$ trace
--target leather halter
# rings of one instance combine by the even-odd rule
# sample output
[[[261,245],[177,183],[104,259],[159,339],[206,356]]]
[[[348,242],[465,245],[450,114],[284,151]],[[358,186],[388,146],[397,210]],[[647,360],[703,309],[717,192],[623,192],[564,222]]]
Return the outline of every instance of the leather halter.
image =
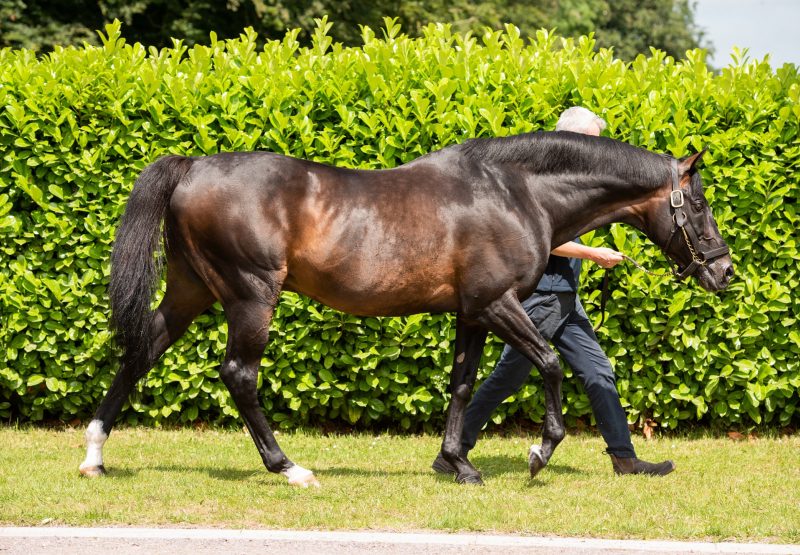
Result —
[[[718,247],[713,249],[704,250],[695,231],[691,225],[687,225],[688,218],[684,209],[684,193],[679,184],[680,178],[678,171],[678,163],[677,159],[672,159],[671,164],[672,188],[670,194],[670,206],[673,223],[670,236],[664,248],[665,252],[672,243],[676,235],[680,232],[692,256],[692,262],[682,272],[677,265],[673,270],[673,274],[680,280],[692,275],[699,267],[704,266],[711,260],[729,254],[729,250],[727,246]]]

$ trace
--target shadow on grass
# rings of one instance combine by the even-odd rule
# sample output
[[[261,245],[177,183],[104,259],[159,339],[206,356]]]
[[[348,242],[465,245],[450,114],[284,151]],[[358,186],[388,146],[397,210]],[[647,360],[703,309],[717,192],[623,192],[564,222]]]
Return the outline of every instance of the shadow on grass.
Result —
[[[433,471],[424,469],[396,470],[366,470],[362,468],[333,467],[321,468],[315,470],[315,474],[319,476],[337,476],[342,477],[355,476],[378,477],[401,476],[412,476],[433,475]]]
[[[133,468],[129,467],[122,468],[112,467],[108,469],[107,479],[129,479],[138,477],[143,472],[154,471],[166,473],[203,473],[216,480],[233,481],[241,482],[256,477],[269,474],[264,468],[246,469],[183,465],[162,465]],[[343,466],[318,467],[313,470],[318,476],[345,477],[369,477],[382,478],[404,476],[410,477],[435,476],[444,480],[453,480],[453,475],[435,473],[428,465],[406,469],[368,469]],[[516,473],[528,473],[527,461],[523,461],[520,457],[504,455],[477,455],[469,459],[484,477],[495,477]],[[542,471],[558,475],[587,475],[585,471],[565,464],[551,463]]]
[[[522,461],[520,457],[504,455],[484,456],[477,455],[471,458],[471,462],[486,476],[497,476],[510,473],[528,472],[527,461]],[[584,471],[568,465],[555,463],[550,463],[545,468],[545,470],[554,474],[563,475],[570,475],[587,474]]]
[[[203,473],[214,479],[220,480],[241,481],[263,473],[262,469],[254,470],[231,469],[210,467],[181,465],[160,465],[135,468],[109,468],[106,477],[112,479],[119,478],[124,479],[137,478],[142,472],[153,471],[168,473],[179,473],[184,474],[188,472]]]
[[[476,456],[470,458],[470,462],[480,471],[483,478],[494,478],[502,476],[506,474],[513,474],[524,473],[527,477],[529,470],[526,461],[522,462],[519,457],[514,457],[505,455],[483,456]],[[578,475],[587,476],[588,472],[565,464],[552,463],[547,465],[542,472],[557,475]],[[452,474],[435,473],[436,477],[443,481],[451,481],[455,478]],[[539,482],[531,480],[531,485],[536,486],[543,485]]]
[[[111,467],[107,469],[107,474],[101,478],[104,479],[116,479],[118,478],[125,479],[136,477],[140,470],[136,469]]]
[[[247,470],[219,468],[202,466],[168,465],[158,465],[158,466],[135,468],[109,469],[107,477],[112,479],[117,478],[125,479],[136,478],[141,472],[154,471],[169,473],[179,473],[184,474],[188,472],[203,473],[216,480],[239,481],[244,481],[257,476],[269,475],[270,473],[264,469]],[[383,470],[379,469],[369,470],[361,468],[340,467],[314,468],[315,473],[318,477],[325,476],[347,477],[352,476],[372,477],[411,476],[433,475],[433,471],[424,469],[396,470]]]

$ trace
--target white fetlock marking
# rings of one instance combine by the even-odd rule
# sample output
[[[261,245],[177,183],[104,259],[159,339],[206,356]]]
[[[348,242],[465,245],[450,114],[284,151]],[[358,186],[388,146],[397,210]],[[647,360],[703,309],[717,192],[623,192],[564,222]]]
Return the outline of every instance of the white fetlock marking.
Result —
[[[295,464],[287,470],[281,472],[288,480],[288,484],[308,488],[309,486],[320,487],[319,483],[316,479],[312,471]]]
[[[536,454],[540,460],[544,460],[541,446],[537,444],[533,444],[530,448],[528,453],[529,461],[533,454]]]
[[[103,430],[103,422],[99,420],[92,420],[86,430],[85,436],[87,447],[87,452],[85,460],[80,466],[80,470],[98,468],[103,465],[103,457],[102,452],[103,446],[108,436]]]

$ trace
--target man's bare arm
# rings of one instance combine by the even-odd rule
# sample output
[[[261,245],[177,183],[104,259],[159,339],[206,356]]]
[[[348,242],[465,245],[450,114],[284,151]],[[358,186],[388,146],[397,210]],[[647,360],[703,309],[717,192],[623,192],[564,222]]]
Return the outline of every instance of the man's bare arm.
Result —
[[[570,258],[577,258],[590,260],[605,268],[611,268],[623,261],[624,259],[623,255],[617,251],[606,247],[592,247],[574,242],[570,241],[552,250],[550,254]]]

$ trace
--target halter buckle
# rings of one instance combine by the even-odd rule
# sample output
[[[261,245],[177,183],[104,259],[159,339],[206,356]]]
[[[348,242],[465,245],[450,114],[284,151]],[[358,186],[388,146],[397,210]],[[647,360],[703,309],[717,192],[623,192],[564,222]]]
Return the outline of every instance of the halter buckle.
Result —
[[[684,204],[684,195],[682,189],[671,190],[670,197],[670,203],[673,208],[681,208]]]

